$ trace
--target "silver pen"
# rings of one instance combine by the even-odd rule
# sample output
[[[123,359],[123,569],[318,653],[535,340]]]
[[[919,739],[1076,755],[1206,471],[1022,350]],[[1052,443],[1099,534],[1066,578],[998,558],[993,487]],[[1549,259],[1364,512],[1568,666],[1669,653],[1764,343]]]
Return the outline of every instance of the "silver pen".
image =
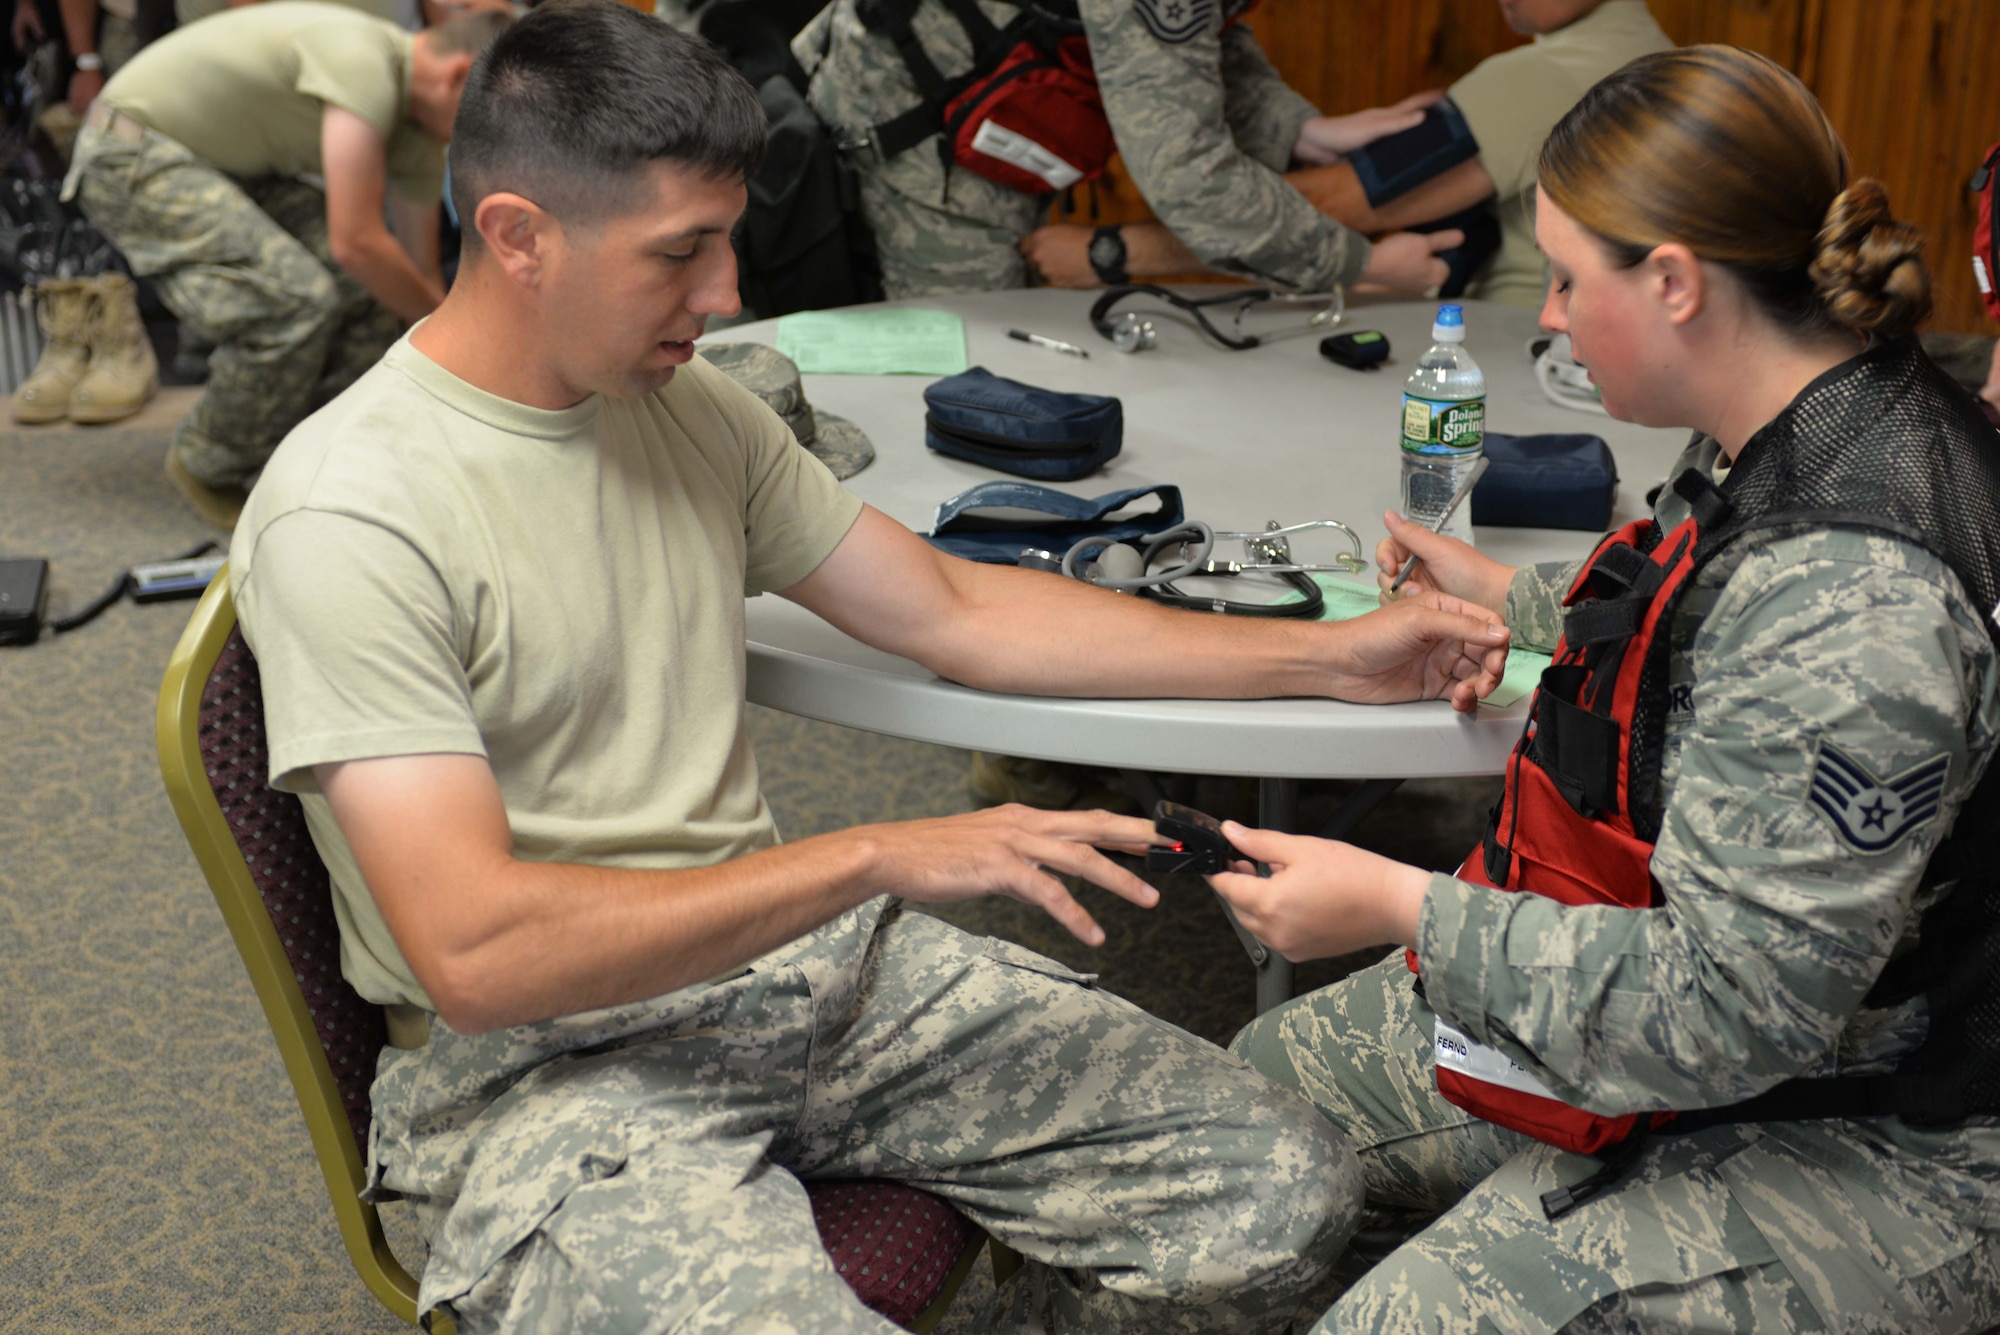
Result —
[[[1489,461],[1483,454],[1466,478],[1462,480],[1441,513],[1425,527],[1433,533],[1440,531],[1458,507],[1469,495],[1474,486],[1487,467]],[[1420,558],[1413,552],[1407,559],[1390,587],[1391,594],[1399,589],[1412,574]]]
[[[1051,350],[1083,358],[1089,358],[1088,351],[1076,345],[1019,329],[1008,329],[1008,336],[1013,339]]]

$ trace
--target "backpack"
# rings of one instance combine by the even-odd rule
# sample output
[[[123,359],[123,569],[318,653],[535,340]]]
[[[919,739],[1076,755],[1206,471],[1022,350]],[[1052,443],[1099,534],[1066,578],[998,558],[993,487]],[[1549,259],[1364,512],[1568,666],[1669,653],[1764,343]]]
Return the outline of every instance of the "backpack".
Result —
[[[884,297],[874,243],[860,212],[858,184],[851,165],[805,100],[806,76],[789,50],[790,37],[820,8],[819,0],[712,0],[697,12],[696,27],[756,88],[768,125],[764,161],[747,185],[748,205],[733,237],[739,269],[739,293],[747,311],[759,318],[878,301]]]

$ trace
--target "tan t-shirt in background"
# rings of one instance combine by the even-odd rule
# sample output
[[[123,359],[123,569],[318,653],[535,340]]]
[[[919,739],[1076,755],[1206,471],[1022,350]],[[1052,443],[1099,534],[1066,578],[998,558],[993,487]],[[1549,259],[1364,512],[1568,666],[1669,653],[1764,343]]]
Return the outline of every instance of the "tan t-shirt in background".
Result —
[[[519,858],[633,868],[712,865],[777,841],[745,730],[744,597],[803,579],[835,548],[861,508],[764,404],[697,357],[658,394],[634,401],[594,397],[565,411],[536,410],[473,389],[403,340],[347,392],[291,432],[266,468],[235,531],[229,568],[243,628],[262,669],[274,786],[298,793],[333,879],[345,975],[368,1000],[430,1005],[385,925],[315,783],[312,765],[421,752],[485,754],[495,769]]]
[[[352,112],[383,134],[389,181],[403,198],[425,205],[441,200],[445,149],[408,118],[413,37],[394,24],[342,5],[310,0],[270,0],[206,17],[145,47],[108,82],[101,96],[106,102],[237,178],[321,176],[322,111],[328,103]]]
[[[1479,144],[1479,159],[1496,185],[1495,207],[1502,227],[1502,248],[1468,290],[1468,296],[1539,309],[1546,294],[1545,262],[1534,239],[1535,185],[1540,150],[1549,133],[1590,87],[1636,57],[1673,46],[1641,0],[1609,0],[1592,13],[1555,32],[1537,36],[1531,44],[1488,57],[1448,91]]]

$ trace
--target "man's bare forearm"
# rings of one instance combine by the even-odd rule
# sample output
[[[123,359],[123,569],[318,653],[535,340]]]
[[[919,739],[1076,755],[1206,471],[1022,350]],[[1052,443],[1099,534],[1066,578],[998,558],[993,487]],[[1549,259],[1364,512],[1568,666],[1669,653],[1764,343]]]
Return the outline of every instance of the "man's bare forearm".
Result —
[[[333,246],[336,260],[370,295],[406,323],[414,323],[428,315],[443,301],[442,285],[419,270],[406,251],[386,227],[364,231]]]
[[[869,885],[870,834],[864,829],[803,840],[705,868],[657,872],[506,859],[467,877],[463,889],[440,886],[435,894],[452,910],[421,915],[385,908],[397,939],[423,945],[407,952],[443,1018],[463,1032],[478,1032],[652,997],[725,973],[813,930],[876,893]]]

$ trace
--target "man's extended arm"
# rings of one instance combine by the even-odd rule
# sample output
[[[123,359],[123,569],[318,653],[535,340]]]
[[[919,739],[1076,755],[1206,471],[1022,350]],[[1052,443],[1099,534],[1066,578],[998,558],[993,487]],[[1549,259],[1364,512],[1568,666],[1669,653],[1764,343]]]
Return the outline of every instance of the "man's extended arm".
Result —
[[[779,846],[708,867],[668,871],[629,870],[517,859],[501,793],[486,758],[473,755],[409,755],[317,766],[314,774],[397,945],[446,1023],[470,1033],[642,999],[716,976],[785,944],[871,897],[887,892],[938,903],[1002,893],[1041,906],[1089,945],[1102,944],[1102,932],[1056,877],[1078,875],[1144,906],[1157,902],[1157,891],[1104,857],[1093,844],[1139,851],[1149,839],[1150,823],[1100,812],[1045,812],[1007,806],[949,818],[859,827]]]
[[[444,296],[440,283],[424,273],[391,233],[383,218],[387,188],[386,146],[382,134],[362,116],[328,103],[322,114],[322,165],[327,187],[327,215],[329,242],[335,260],[372,296],[404,321],[413,323],[434,310]]]
[[[911,658],[949,679],[988,690],[1067,696],[1250,698],[1317,695],[1370,703],[1448,697],[1463,711],[1498,684],[1508,635],[1494,615],[1442,595],[1425,595],[1406,615],[1400,605],[1348,622],[1261,621],[1174,610],[1047,573],[969,562],[945,555],[877,510],[867,508],[830,557],[783,594],[865,643]]]
[[[1287,173],[1284,179],[1318,210],[1360,233],[1371,235],[1394,232],[1451,216],[1495,196],[1496,186],[1477,158],[1457,165],[1380,206],[1370,206],[1351,163],[1300,168]],[[1092,229],[1072,223],[1040,227],[1021,243],[1024,254],[1049,285],[1068,287],[1100,286],[1086,256]],[[1164,223],[1149,221],[1122,225],[1119,232],[1127,250],[1126,270],[1135,278],[1195,273],[1207,267]]]

